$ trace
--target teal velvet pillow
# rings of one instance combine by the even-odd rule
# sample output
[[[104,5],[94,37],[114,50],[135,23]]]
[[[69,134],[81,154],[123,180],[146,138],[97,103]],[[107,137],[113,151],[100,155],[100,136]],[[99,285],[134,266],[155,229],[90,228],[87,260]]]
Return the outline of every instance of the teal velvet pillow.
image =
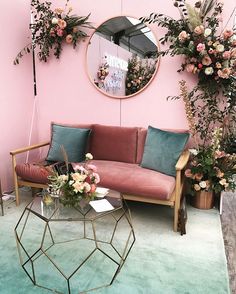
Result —
[[[63,155],[61,149],[61,145],[63,145],[68,156],[68,162],[82,162],[85,158],[85,154],[89,136],[91,131],[90,129],[77,128],[52,124],[52,132],[51,143],[47,158],[48,161],[64,161]]]
[[[167,175],[173,176],[177,175],[176,174],[175,166],[182,152],[189,137],[189,133],[176,133],[162,130],[149,126],[147,131],[147,135],[144,148],[144,151],[141,164],[142,167],[158,171]]]

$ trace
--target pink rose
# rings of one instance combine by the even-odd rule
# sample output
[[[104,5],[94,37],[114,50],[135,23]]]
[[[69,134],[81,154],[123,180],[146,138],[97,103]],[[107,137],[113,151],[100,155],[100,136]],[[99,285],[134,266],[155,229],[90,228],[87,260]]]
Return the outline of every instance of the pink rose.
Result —
[[[201,43],[200,42],[197,46],[197,48],[196,48],[198,52],[203,52],[201,51],[205,50],[205,44]]]
[[[231,29],[228,29],[223,32],[223,37],[225,40],[231,37],[234,33]]]
[[[63,30],[59,28],[58,30],[57,28],[57,35],[60,37],[62,37],[64,33],[64,31]]]
[[[92,164],[89,164],[86,166],[88,170],[90,170],[94,172],[97,172],[97,167],[96,166]]]
[[[185,172],[185,176],[189,178],[192,178],[193,176],[193,174],[192,174],[190,169],[186,169]]]
[[[229,59],[231,55],[230,51],[225,51],[223,54],[223,58],[225,59]]]
[[[209,66],[212,62],[211,58],[207,55],[205,55],[202,60],[202,64],[206,66]]]

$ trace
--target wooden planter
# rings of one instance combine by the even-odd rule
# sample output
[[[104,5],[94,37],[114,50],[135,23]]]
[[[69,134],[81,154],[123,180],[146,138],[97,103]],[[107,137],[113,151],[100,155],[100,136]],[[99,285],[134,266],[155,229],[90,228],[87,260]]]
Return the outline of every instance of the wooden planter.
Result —
[[[213,208],[214,202],[214,195],[212,191],[205,191],[204,190],[196,192],[192,199],[191,203],[193,207],[200,209],[209,209]]]

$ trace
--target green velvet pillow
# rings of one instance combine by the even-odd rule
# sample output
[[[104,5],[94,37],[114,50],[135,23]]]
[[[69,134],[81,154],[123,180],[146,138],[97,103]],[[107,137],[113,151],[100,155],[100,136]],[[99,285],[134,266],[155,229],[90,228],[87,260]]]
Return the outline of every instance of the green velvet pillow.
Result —
[[[61,146],[63,146],[68,156],[68,162],[82,162],[85,158],[85,154],[89,136],[91,131],[90,129],[77,128],[52,124],[52,132],[51,143],[47,158],[48,161],[64,161],[63,155],[61,150]]]
[[[148,128],[141,165],[142,167],[154,170],[171,176],[175,176],[176,174],[175,166],[182,152],[189,137],[189,133],[176,133],[162,130],[149,126]]]

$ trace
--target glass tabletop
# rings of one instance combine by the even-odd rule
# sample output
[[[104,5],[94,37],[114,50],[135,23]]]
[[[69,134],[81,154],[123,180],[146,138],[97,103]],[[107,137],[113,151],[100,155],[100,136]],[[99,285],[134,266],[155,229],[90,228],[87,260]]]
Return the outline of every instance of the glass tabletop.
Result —
[[[105,197],[101,198],[96,198],[91,201],[81,200],[80,205],[75,207],[67,207],[63,205],[58,197],[52,197],[52,201],[49,203],[45,203],[42,197],[39,196],[35,197],[33,201],[27,205],[26,209],[33,213],[39,217],[45,220],[52,221],[57,221],[68,220],[66,221],[81,220],[85,221],[88,220],[93,220],[102,216],[113,212],[123,207],[123,203],[121,193],[113,190],[109,190],[109,193]]]

